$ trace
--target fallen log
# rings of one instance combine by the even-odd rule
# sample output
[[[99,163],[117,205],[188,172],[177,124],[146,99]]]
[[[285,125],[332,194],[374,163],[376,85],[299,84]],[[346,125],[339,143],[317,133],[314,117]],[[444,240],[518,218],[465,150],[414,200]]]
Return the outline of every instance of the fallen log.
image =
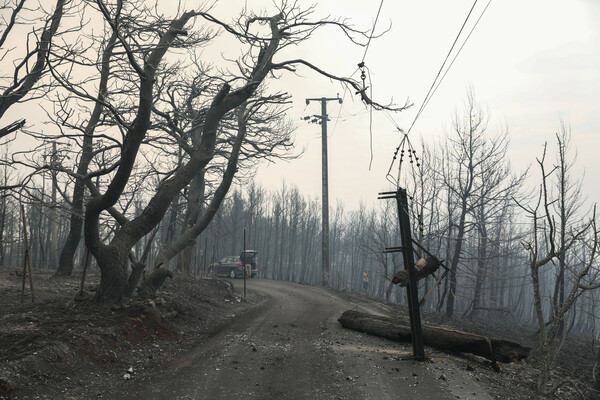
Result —
[[[426,259],[423,258],[419,259],[415,265],[416,277],[417,281],[422,279],[436,272],[439,267],[440,267],[441,263],[435,256],[431,256]],[[408,269],[404,269],[397,272],[394,276],[392,280],[393,284],[398,284],[403,287],[407,286],[409,281]]]
[[[514,342],[489,337],[456,330],[427,325],[423,325],[422,328],[424,344],[439,349],[452,352],[462,352],[474,354],[491,360],[506,363],[517,361],[527,357],[531,349]],[[410,324],[406,321],[398,321],[385,317],[349,310],[344,312],[338,320],[344,328],[350,329],[374,335],[396,341],[411,342],[411,333]]]

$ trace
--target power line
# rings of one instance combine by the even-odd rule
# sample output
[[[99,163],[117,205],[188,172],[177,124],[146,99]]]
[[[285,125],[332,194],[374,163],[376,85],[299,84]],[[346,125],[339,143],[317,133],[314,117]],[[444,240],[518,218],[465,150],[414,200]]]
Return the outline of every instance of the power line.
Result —
[[[428,103],[435,93],[447,74],[465,45],[468,40],[477,26],[490,4],[491,4],[492,0],[489,0],[487,4],[467,36],[446,70],[437,84],[433,91],[431,95],[425,104],[423,108],[427,106]]]
[[[377,22],[382,8],[383,2],[383,0],[381,0],[377,14],[367,43],[365,47],[365,50],[362,58],[361,63],[364,63],[369,46],[374,33]]]
[[[358,65],[362,71],[363,87],[364,85],[364,74],[365,64],[364,62],[372,39],[375,31],[376,25],[380,15],[384,0],[381,0],[369,37],[367,44],[366,44],[364,53],[361,61]],[[369,170],[371,170],[373,159],[373,135],[372,130],[373,114],[372,116],[373,109],[371,104],[370,108],[369,119],[369,131],[370,139],[369,137],[370,151]],[[370,97],[372,99],[372,85],[370,75],[370,71],[367,69],[369,75]],[[368,89],[365,86],[363,89],[364,90]]]
[[[340,118],[341,113],[343,106],[340,106],[337,117],[335,119],[335,123],[331,133],[331,136],[333,136],[333,132],[334,133],[337,126],[337,124]],[[342,85],[344,92],[342,99],[342,104],[346,97],[347,91],[348,93],[348,88],[346,85]],[[352,78],[359,70],[359,68],[358,68],[347,78]]]
[[[331,132],[329,135],[330,138],[333,137],[335,130],[340,119],[340,117],[343,106],[341,105],[339,108],[339,110],[337,115],[335,118],[335,123]],[[344,87],[344,94],[342,98],[342,105],[345,100],[347,92],[348,91],[346,87]]]
[[[475,0],[457,35],[441,66],[424,99],[423,102],[416,115],[407,132],[408,135],[412,129],[412,128],[424,109],[439,77],[455,46],[458,41],[460,36],[470,17],[478,1],[479,0]]]
[[[389,111],[384,109],[383,112],[384,116],[393,124],[397,131],[402,131],[402,130],[399,125],[398,125],[390,114]]]
[[[487,4],[479,16],[472,28],[443,74],[441,75],[455,47],[458,42],[463,31],[477,4],[478,0],[475,0],[466,17],[454,41],[435,77],[424,99],[422,104],[405,134],[399,146],[395,150],[393,158],[387,173],[386,177],[390,182],[394,183],[390,178],[390,173],[398,154],[400,148],[404,142],[404,138],[409,134],[420,116],[437,90],[462,50],[491,3],[492,0],[489,0]],[[400,178],[400,177],[399,175],[398,178],[395,182],[397,186]]]

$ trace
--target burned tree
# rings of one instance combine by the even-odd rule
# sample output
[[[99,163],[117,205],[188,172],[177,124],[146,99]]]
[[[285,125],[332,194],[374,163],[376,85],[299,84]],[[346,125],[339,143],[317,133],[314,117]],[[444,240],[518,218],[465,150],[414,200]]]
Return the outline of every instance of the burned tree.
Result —
[[[83,224],[84,198],[86,182],[86,177],[90,163],[93,157],[93,140],[95,131],[100,123],[104,113],[104,107],[110,73],[111,59],[117,38],[117,31],[113,31],[105,44],[98,67],[100,71],[97,96],[98,101],[94,105],[91,115],[84,126],[77,125],[73,126],[68,119],[57,118],[63,126],[69,126],[76,131],[82,131],[81,150],[75,176],[73,180],[73,192],[71,200],[71,205],[69,233],[60,255],[59,264],[56,275],[71,275],[73,268],[73,259],[81,238]],[[115,20],[119,17],[121,10],[120,6],[115,13]]]
[[[49,89],[49,83],[40,84],[41,79],[47,72],[48,61],[51,56],[51,48],[53,40],[59,29],[63,16],[67,11],[69,0],[57,0],[54,5],[54,11],[48,15],[40,18],[40,14],[46,14],[45,10],[39,5],[33,9],[25,5],[26,0],[16,0],[11,8],[6,1],[1,7],[11,15],[1,28],[0,39],[0,48],[3,52],[3,62],[13,62],[10,73],[0,82],[0,119],[5,114],[7,110],[16,104],[23,101],[33,93],[36,98],[44,95]],[[32,34],[27,34],[25,43],[15,44],[21,41],[13,36],[22,35],[18,28],[29,23],[33,18],[43,22],[40,26],[34,27]],[[0,138],[23,127],[24,121],[20,120],[5,127],[0,130]],[[9,57],[25,48],[25,53]]]
[[[481,239],[480,252],[483,261],[487,256],[487,229],[493,217],[498,214],[503,206],[517,188],[518,179],[510,176],[509,169],[504,157],[508,142],[507,132],[492,134],[488,131],[489,115],[476,103],[473,91],[469,89],[463,115],[457,114],[454,118],[451,135],[447,139],[447,149],[441,152],[440,161],[441,169],[437,171],[439,183],[447,193],[448,222],[448,230],[450,238],[448,243],[449,273],[448,291],[446,301],[446,314],[450,317],[454,315],[458,294],[459,264],[465,260],[464,248],[470,233],[477,228]],[[481,285],[484,279],[485,265],[480,264],[476,277]]]
[[[572,178],[573,159],[569,159],[570,143],[571,132],[569,127],[562,122],[560,132],[556,134],[557,144],[557,162],[553,182],[556,193],[556,201],[553,205],[554,212],[558,220],[556,226],[558,238],[558,243],[559,248],[566,248],[571,222],[577,219],[577,214],[582,207],[581,182]],[[566,291],[568,284],[565,280],[567,272],[567,264],[571,261],[566,258],[570,255],[563,252],[558,255],[558,269],[554,286],[553,301],[553,312],[559,309],[563,306],[565,299]],[[558,334],[562,337],[566,332],[564,319],[561,319]],[[553,319],[553,314],[549,319]]]
[[[550,374],[563,343],[560,333],[567,314],[580,296],[587,291],[600,288],[600,277],[597,272],[599,244],[600,237],[596,220],[596,208],[595,204],[586,217],[576,221],[572,220],[568,226],[564,241],[559,236],[557,219],[552,209],[555,199],[550,191],[549,183],[554,173],[562,171],[560,165],[548,171],[546,164],[546,144],[542,156],[537,159],[540,176],[539,190],[533,205],[519,204],[531,221],[531,227],[529,238],[522,241],[522,245],[529,256],[529,269],[532,284],[535,313],[539,329],[539,348],[541,356],[541,364],[537,381],[538,392],[548,395],[566,382],[552,382]],[[544,309],[545,298],[542,294],[542,278],[543,270],[557,261],[566,268],[564,273],[568,273],[569,288],[565,287],[565,298],[552,309],[552,319],[547,324]],[[565,160],[560,156],[558,160]]]
[[[53,59],[52,50],[52,44],[56,37],[62,35],[60,28],[64,15],[68,13],[70,6],[70,0],[57,0],[53,2],[46,2],[45,6],[53,5],[46,9],[41,3],[34,5],[28,3],[24,0],[4,1],[0,7],[2,18],[0,25],[0,67],[4,73],[0,78],[0,120],[6,115],[8,110],[23,102],[44,97],[51,89],[54,83],[50,80],[45,82],[44,77],[47,73],[48,60]],[[20,188],[23,182],[8,183],[5,179],[1,187],[2,206],[0,226],[0,240],[4,237],[6,209],[6,198],[12,190]],[[21,115],[18,120],[9,123],[3,122],[0,126],[0,139],[20,130],[25,126],[26,120]],[[12,168],[16,167],[8,160],[5,168]],[[0,260],[2,257],[3,249],[0,249]]]
[[[274,61],[280,50],[308,39],[316,29],[326,26],[340,28],[351,38],[367,35],[337,21],[310,21],[312,10],[300,10],[296,5],[281,7],[274,16],[250,15],[242,17],[233,24],[224,23],[204,11],[188,11],[170,21],[152,14],[153,10],[140,4],[110,3],[99,0],[93,2],[97,15],[101,15],[116,38],[111,61],[116,66],[103,97],[90,95],[85,82],[72,84],[74,76],[54,68],[54,76],[74,98],[103,104],[103,121],[109,121],[113,128],[103,134],[104,142],[115,150],[108,152],[99,147],[98,157],[116,157],[97,171],[83,175],[92,196],[85,209],[84,232],[86,245],[97,261],[101,272],[101,282],[95,298],[99,302],[121,301],[127,290],[129,259],[136,259],[132,252],[134,246],[162,220],[174,199],[202,172],[206,173],[217,155],[219,140],[225,122],[235,116],[236,135],[224,147],[228,165],[217,181],[213,197],[201,216],[161,256],[162,262],[173,257],[183,249],[203,230],[213,217],[230,185],[239,163],[238,154],[243,154],[248,121],[258,109],[257,105],[278,95],[264,95],[265,81],[274,71],[284,73],[302,66],[329,78],[337,80],[358,90],[361,85],[354,80],[335,76],[302,59]],[[192,108],[195,114],[186,116],[190,122],[189,129],[198,131],[199,142],[193,145],[175,169],[161,175],[155,188],[142,186],[149,200],[140,213],[124,215],[118,211],[140,163],[139,157],[146,146],[160,151],[165,145],[157,135],[159,122],[179,117],[174,110],[166,111],[157,101],[162,79],[170,68],[181,73],[182,63],[168,61],[166,56],[172,49],[174,58],[183,57],[183,50],[202,45],[202,31],[192,26],[200,20],[205,21],[207,26],[219,28],[240,41],[247,53],[236,63],[237,73],[217,71],[210,84],[211,90],[204,91],[202,99]],[[118,223],[113,232],[108,232],[102,227],[109,213]],[[95,185],[88,184],[94,176],[99,177]],[[369,104],[377,108],[385,107],[369,100]],[[145,18],[131,17],[140,12]],[[129,196],[126,204],[133,202]]]

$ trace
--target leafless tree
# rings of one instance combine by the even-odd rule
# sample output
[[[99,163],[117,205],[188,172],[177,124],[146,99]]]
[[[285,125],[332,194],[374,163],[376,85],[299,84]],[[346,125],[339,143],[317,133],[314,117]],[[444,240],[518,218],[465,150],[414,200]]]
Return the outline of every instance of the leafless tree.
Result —
[[[62,18],[67,11],[70,0],[55,0],[52,13],[45,8],[49,5],[40,2],[21,0],[12,1],[3,1],[0,7],[3,16],[0,22],[0,49],[2,53],[0,59],[3,64],[4,72],[0,79],[0,119],[4,116],[7,110],[17,103],[30,99],[37,98],[46,94],[49,83],[40,84],[42,78],[47,72],[47,63],[51,53],[52,43],[58,33]],[[26,123],[23,118],[0,129],[1,138],[21,128]],[[41,21],[34,24],[33,29],[26,33],[21,28],[31,25],[33,21]]]
[[[8,110],[16,104],[44,96],[53,84],[42,80],[47,71],[47,63],[51,55],[52,43],[56,36],[62,34],[59,30],[62,18],[68,11],[70,0],[57,0],[53,3],[54,9],[40,2],[21,0],[5,0],[0,5],[0,67],[4,71],[0,76],[0,121]],[[0,226],[0,237],[3,236],[6,200],[11,190],[18,189],[22,184],[18,182],[9,182],[5,180],[0,188],[3,204]],[[8,135],[21,129],[25,124],[25,118],[21,117],[17,120],[0,127],[0,139]]]
[[[420,151],[414,154],[415,159],[410,170],[410,177],[408,188],[411,198],[410,205],[415,239],[420,246],[441,259],[446,256],[441,253],[445,247],[444,242],[447,235],[448,223],[443,214],[443,197],[445,192],[439,184],[437,173],[442,162],[436,155],[432,147],[427,146],[423,143]],[[415,250],[418,258],[428,257],[418,246]],[[424,284],[424,294],[429,291],[430,279],[425,279]],[[428,302],[434,301],[434,296],[426,298]],[[438,286],[439,291],[448,280],[444,280],[442,286]]]
[[[81,151],[73,184],[73,192],[71,202],[71,213],[69,234],[60,254],[59,264],[56,273],[58,275],[71,275],[73,268],[73,261],[81,236],[83,224],[83,212],[86,177],[90,163],[94,155],[93,142],[94,134],[104,113],[104,106],[110,72],[111,59],[117,39],[117,31],[113,30],[105,44],[98,67],[100,71],[98,84],[97,101],[94,105],[89,119],[82,125],[71,126],[71,128],[82,133],[81,144]],[[59,122],[64,126],[70,126],[70,121],[59,117]],[[121,12],[120,2],[113,18],[118,19]]]
[[[556,135],[558,149],[556,169],[553,180],[556,193],[556,202],[552,203],[559,222],[556,227],[559,235],[559,248],[564,248],[567,243],[568,231],[570,227],[570,222],[576,219],[577,213],[581,208],[583,202],[581,194],[581,181],[573,179],[572,174],[573,160],[569,159],[570,141],[571,132],[569,127],[563,122],[559,131]],[[563,304],[565,300],[565,274],[567,269],[565,257],[568,255],[562,252],[558,257],[558,269],[555,282],[553,300],[553,310],[559,309]],[[565,327],[564,320],[560,320],[559,335],[565,334]]]
[[[379,209],[370,211],[365,222],[365,232],[359,236],[359,245],[361,250],[366,253],[367,257],[378,267],[377,270],[385,284],[385,301],[390,302],[393,288],[392,278],[396,272],[397,268],[401,266],[400,259],[398,253],[385,253],[386,247],[393,247],[395,242],[400,237],[398,224],[395,220],[397,213],[394,202],[388,200],[379,204]],[[354,272],[358,277],[365,268],[360,268]]]
[[[493,135],[488,131],[489,115],[476,103],[473,91],[470,89],[467,94],[467,98],[463,115],[455,115],[452,127],[453,131],[447,140],[447,148],[440,152],[440,163],[442,167],[438,172],[440,187],[447,192],[447,203],[449,223],[449,235],[452,241],[449,247],[450,255],[448,282],[449,293],[446,299],[446,313],[449,317],[454,314],[457,295],[459,264],[463,256],[463,248],[467,234],[474,228],[477,214],[482,218],[491,211],[497,212],[502,199],[509,195],[515,186],[514,182],[504,182],[507,178],[507,167],[504,159],[507,143],[507,132]],[[483,229],[483,236],[487,242],[486,227],[480,224]],[[487,206],[490,211],[486,211]]]
[[[231,184],[247,132],[248,115],[253,112],[261,86],[270,73],[288,71],[303,66],[329,78],[338,80],[358,90],[361,84],[349,78],[337,77],[302,59],[274,61],[280,50],[308,39],[315,29],[326,26],[340,28],[351,38],[365,34],[338,21],[310,20],[313,9],[303,10],[294,5],[285,3],[274,16],[247,13],[233,24],[223,23],[205,11],[188,11],[169,22],[154,15],[152,29],[145,29],[150,23],[140,24],[137,19],[126,18],[135,10],[129,9],[118,19],[119,1],[116,6],[97,0],[94,4],[116,35],[116,42],[120,52],[121,73],[137,79],[128,78],[123,84],[128,90],[119,92],[114,101],[110,97],[104,103],[123,138],[117,141],[120,155],[112,167],[107,168],[107,186],[98,193],[94,193],[86,206],[84,232],[87,246],[96,259],[101,271],[101,282],[95,298],[99,302],[114,302],[123,298],[128,279],[128,260],[136,243],[153,230],[166,214],[173,200],[215,157],[220,129],[226,118],[236,115],[237,133],[231,144],[226,168],[203,215],[160,255],[159,263],[165,263],[190,244],[195,237],[206,228],[218,209]],[[193,120],[202,123],[192,124],[191,129],[200,131],[200,142],[179,167],[163,177],[141,214],[118,219],[119,227],[106,244],[102,239],[100,222],[103,214],[117,204],[128,186],[142,147],[155,130],[154,117],[162,112],[156,106],[157,83],[165,71],[165,56],[170,49],[180,49],[197,44],[198,35],[190,32],[189,24],[202,18],[209,26],[217,27],[237,38],[246,49],[245,55],[237,62],[238,73],[224,73],[216,91],[209,92]],[[70,76],[60,72],[54,75],[73,94],[86,100],[103,101],[90,95],[80,86],[69,85]],[[365,98],[366,102],[377,108],[385,107]],[[137,3],[136,12],[143,7]],[[132,97],[128,94],[136,93],[136,100]]]
[[[552,393],[566,381],[552,384],[551,372],[565,338],[559,335],[563,320],[578,298],[587,291],[600,288],[600,280],[598,274],[598,249],[600,236],[597,226],[595,205],[586,219],[575,221],[571,219],[565,229],[565,241],[557,237],[558,231],[556,214],[553,210],[553,204],[560,199],[560,195],[555,198],[551,197],[549,185],[553,174],[561,171],[561,167],[557,166],[548,171],[546,165],[546,145],[542,157],[537,159],[540,172],[540,183],[537,198],[533,205],[519,204],[531,221],[532,225],[530,237],[522,242],[524,248],[529,254],[529,263],[536,317],[539,328],[539,345],[542,361],[536,387],[540,392],[547,394]],[[543,269],[559,261],[562,256],[564,260],[564,265],[571,288],[565,288],[565,299],[553,308],[549,331],[545,330],[547,325],[544,313],[545,298],[542,294],[540,274]],[[582,249],[586,249],[584,258],[582,255]],[[561,216],[560,206],[557,214]]]

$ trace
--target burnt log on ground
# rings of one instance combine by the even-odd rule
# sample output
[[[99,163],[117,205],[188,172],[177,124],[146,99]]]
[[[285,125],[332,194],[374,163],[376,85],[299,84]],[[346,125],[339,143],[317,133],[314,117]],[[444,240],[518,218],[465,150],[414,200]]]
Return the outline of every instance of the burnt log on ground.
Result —
[[[489,359],[493,362],[497,361],[505,363],[517,361],[527,357],[531,349],[514,342],[489,337],[456,330],[427,325],[423,325],[422,328],[424,344],[439,349],[452,352],[460,352],[469,353]],[[411,331],[409,322],[355,311],[349,310],[344,312],[338,320],[344,328],[350,329],[374,335],[396,341],[411,342]]]

